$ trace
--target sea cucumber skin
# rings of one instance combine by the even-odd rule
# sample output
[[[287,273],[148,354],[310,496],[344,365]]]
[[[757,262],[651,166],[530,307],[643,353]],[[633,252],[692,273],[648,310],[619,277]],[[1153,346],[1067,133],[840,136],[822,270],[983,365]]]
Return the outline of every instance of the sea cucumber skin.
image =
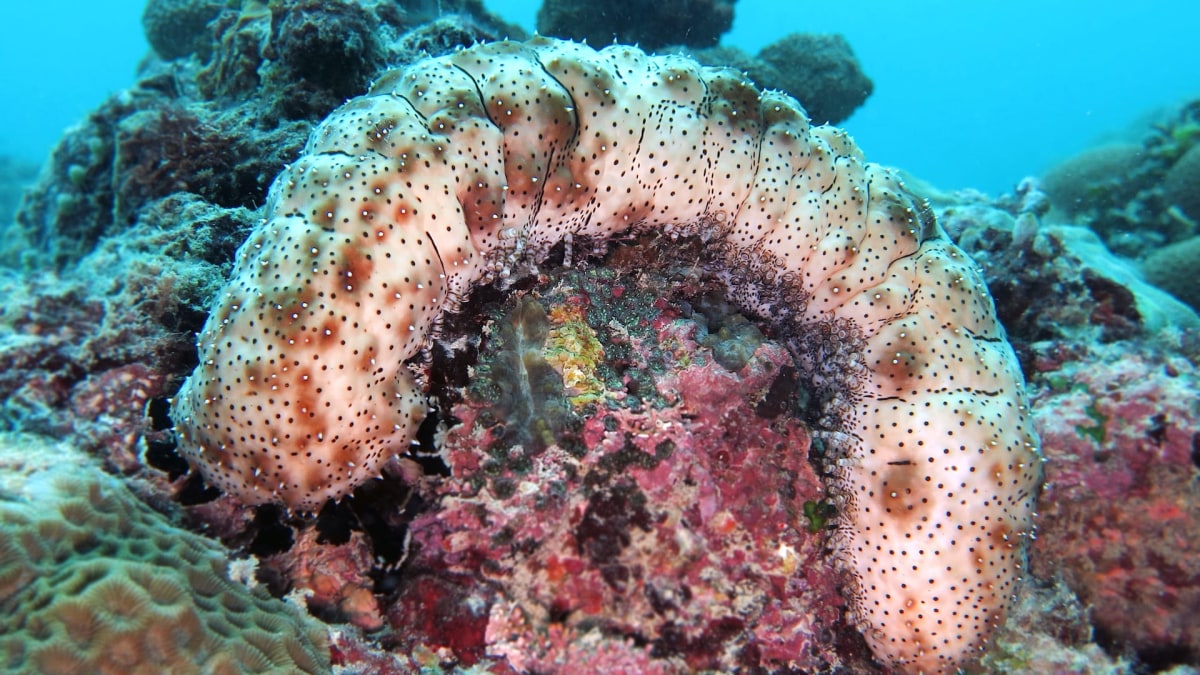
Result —
[[[317,127],[303,156],[275,181],[264,224],[241,249],[230,285],[200,336],[201,365],[177,395],[174,413],[182,450],[210,482],[247,503],[275,501],[306,511],[350,492],[414,439],[426,405],[408,361],[425,346],[439,319],[481,283],[504,283],[531,270],[561,241],[585,254],[632,230],[703,237],[713,247],[731,294],[746,310],[793,334],[798,362],[823,402],[832,448],[830,489],[841,512],[834,546],[847,573],[853,617],[879,659],[909,672],[948,672],[979,653],[1004,613],[1022,572],[1042,469],[1018,367],[979,273],[889,170],[867,163],[844,131],[811,125],[795,101],[779,93],[757,91],[741,74],[616,45],[597,52],[585,46],[540,38],[482,45],[384,75],[366,96],[347,103]]]

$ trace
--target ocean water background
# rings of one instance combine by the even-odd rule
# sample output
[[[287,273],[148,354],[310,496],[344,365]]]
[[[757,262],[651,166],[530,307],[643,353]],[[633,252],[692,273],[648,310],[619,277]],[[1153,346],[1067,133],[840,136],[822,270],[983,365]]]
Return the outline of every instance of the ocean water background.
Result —
[[[741,0],[735,5],[736,23],[724,42],[752,52],[790,32],[838,32],[846,36],[875,85],[875,93],[845,125],[873,161],[899,166],[946,189],[973,187],[996,194],[1090,145],[1128,135],[1176,102],[1200,96],[1200,48],[1196,47],[1200,4],[1189,0],[1149,0],[1140,4],[1107,0],[911,0],[861,0],[841,6],[759,0]],[[101,3],[67,0],[50,7],[36,3],[7,3],[1,13],[8,28],[0,49],[4,104],[0,109],[0,153],[41,163],[61,134],[109,95],[133,83],[137,65],[148,50],[141,28],[142,1],[130,0]],[[490,9],[532,31],[539,2],[533,0],[484,0]]]

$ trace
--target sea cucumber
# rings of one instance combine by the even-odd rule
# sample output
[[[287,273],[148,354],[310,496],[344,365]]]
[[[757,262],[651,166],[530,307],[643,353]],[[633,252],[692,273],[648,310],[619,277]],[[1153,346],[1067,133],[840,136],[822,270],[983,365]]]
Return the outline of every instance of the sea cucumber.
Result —
[[[649,231],[704,239],[736,303],[788,335],[830,441],[830,489],[839,511],[835,553],[846,570],[853,617],[880,660],[910,672],[948,672],[979,653],[1006,609],[1022,572],[1042,468],[1018,366],[978,271],[890,170],[865,162],[852,140],[837,128],[812,126],[797,102],[779,92],[760,92],[739,73],[617,45],[599,51],[569,42],[539,39],[485,44],[388,73],[367,93],[336,110],[314,132],[302,157],[282,173],[271,190],[265,221],[240,250],[232,280],[199,337],[200,365],[175,398],[174,415],[182,451],[208,481],[249,504],[276,501],[305,511],[347,494],[413,441],[427,405],[409,361],[427,344],[441,317],[481,284],[508,282],[532,270],[561,244],[567,258],[598,250],[621,234]]]

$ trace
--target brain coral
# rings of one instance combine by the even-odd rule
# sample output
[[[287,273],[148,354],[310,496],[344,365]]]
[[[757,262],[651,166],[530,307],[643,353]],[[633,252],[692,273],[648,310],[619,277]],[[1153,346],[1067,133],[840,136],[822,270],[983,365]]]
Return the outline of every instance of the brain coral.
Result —
[[[1156,286],[1167,291],[1193,308],[1200,312],[1200,290],[1196,283],[1197,274],[1200,270],[1200,235],[1177,243],[1164,246],[1147,257],[1141,264],[1141,268],[1147,280]]]
[[[836,541],[856,622],[881,660],[910,672],[948,672],[980,651],[1006,610],[1021,574],[1041,468],[1019,371],[978,271],[889,170],[867,163],[844,131],[811,125],[796,102],[783,94],[758,91],[736,72],[616,45],[599,51],[568,42],[489,43],[387,74],[366,94],[335,111],[312,135],[305,154],[276,180],[264,222],[242,248],[229,286],[199,338],[200,366],[176,396],[174,412],[182,450],[213,484],[249,503],[276,501],[304,510],[346,494],[412,442],[427,405],[408,360],[419,354],[441,317],[480,284],[508,282],[540,264],[557,245],[567,261],[631,230],[702,239],[735,303],[789,339],[828,434],[830,487],[840,512]]]
[[[1081,214],[1093,209],[1100,210],[1120,205],[1129,200],[1141,186],[1129,179],[1131,168],[1141,163],[1145,150],[1139,143],[1114,143],[1092,148],[1068,159],[1048,170],[1042,178],[1042,186],[1056,208],[1071,216]]]
[[[1200,145],[1196,145],[1189,150],[1171,167],[1163,183],[1164,197],[1168,203],[1178,207],[1190,219],[1200,222]]]
[[[8,436],[0,441],[0,467],[9,472],[20,453],[40,453],[58,458],[51,468],[42,467],[24,477],[5,475],[0,506],[0,669],[7,673],[73,674],[78,673],[323,673],[330,669],[325,629],[261,590],[254,591],[227,577],[228,558],[216,543],[175,527],[139,502],[122,484],[77,461],[62,462],[65,448],[35,445],[24,439],[13,445]]]

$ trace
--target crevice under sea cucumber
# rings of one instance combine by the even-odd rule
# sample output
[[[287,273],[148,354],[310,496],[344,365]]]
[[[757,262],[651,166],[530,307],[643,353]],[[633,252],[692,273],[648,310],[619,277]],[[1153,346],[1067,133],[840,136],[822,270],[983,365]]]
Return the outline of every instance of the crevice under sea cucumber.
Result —
[[[199,337],[200,364],[174,400],[180,448],[209,482],[247,503],[279,502],[306,511],[348,493],[411,443],[427,409],[411,361],[428,342],[441,316],[483,283],[506,283],[535,269],[557,244],[569,252],[599,250],[618,235],[646,231],[705,239],[734,302],[788,335],[807,382],[815,388],[834,453],[829,486],[839,509],[835,554],[848,573],[853,618],[880,660],[909,672],[948,672],[982,652],[1022,576],[1042,467],[1018,366],[978,271],[890,170],[865,162],[852,140],[839,128],[811,126],[800,105],[782,93],[758,90],[740,73],[617,45],[598,51],[574,43],[539,38],[481,45],[387,73],[367,93],[336,110],[314,132],[303,155],[272,186],[265,221],[240,250],[231,281]]]

